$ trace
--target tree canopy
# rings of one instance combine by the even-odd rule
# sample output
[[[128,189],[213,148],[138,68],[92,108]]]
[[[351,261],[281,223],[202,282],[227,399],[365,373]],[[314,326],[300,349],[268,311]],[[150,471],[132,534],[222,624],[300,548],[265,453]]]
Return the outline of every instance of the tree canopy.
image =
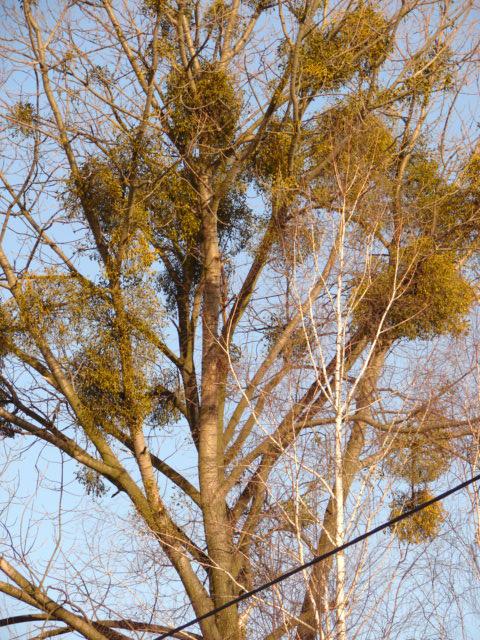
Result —
[[[0,441],[4,454],[1,500],[0,579],[0,624],[14,637],[76,637],[91,640],[152,638],[193,616],[200,616],[317,554],[327,552],[380,517],[386,519],[429,499],[438,487],[473,470],[479,454],[477,291],[480,241],[480,152],[477,145],[478,77],[477,9],[468,1],[297,0],[9,0],[2,5],[1,63],[0,279]],[[459,592],[478,570],[474,548],[478,495],[473,491],[467,523],[453,505],[435,505],[392,528],[384,538],[337,556],[238,606],[232,606],[176,637],[182,640],[332,640],[458,637],[458,625],[446,612],[454,600],[460,617],[479,605]],[[422,604],[426,622],[411,617],[429,579],[438,589]],[[455,574],[454,549],[471,560],[467,574]],[[440,573],[435,563],[443,547],[445,566]]]

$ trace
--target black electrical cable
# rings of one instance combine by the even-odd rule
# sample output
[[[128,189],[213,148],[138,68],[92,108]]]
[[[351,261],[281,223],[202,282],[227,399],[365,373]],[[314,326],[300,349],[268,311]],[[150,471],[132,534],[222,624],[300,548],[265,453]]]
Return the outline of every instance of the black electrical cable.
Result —
[[[313,557],[311,560],[290,570],[263,584],[203,614],[188,622],[174,628],[153,639],[154,640],[163,640],[170,637],[208,618],[261,592],[306,569],[358,543],[379,532],[396,524],[433,504],[442,500],[455,493],[480,480],[480,473],[469,479],[424,502],[419,504],[382,524],[321,555]]]

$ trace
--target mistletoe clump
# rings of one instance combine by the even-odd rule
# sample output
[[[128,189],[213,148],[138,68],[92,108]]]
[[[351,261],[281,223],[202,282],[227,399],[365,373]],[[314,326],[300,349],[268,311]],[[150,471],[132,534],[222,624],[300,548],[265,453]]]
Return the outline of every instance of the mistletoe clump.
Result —
[[[453,252],[435,252],[432,241],[424,238],[408,246],[399,252],[397,262],[384,267],[360,293],[360,301],[355,310],[356,323],[366,330],[376,330],[383,321],[383,330],[395,338],[426,339],[445,334],[458,335],[469,326],[465,318],[475,299],[474,289],[464,278],[458,270]]]
[[[335,166],[343,169],[350,163],[360,164],[370,168],[370,171],[377,169],[385,170],[391,163],[396,151],[394,137],[385,123],[376,115],[368,111],[360,101],[347,101],[338,104],[333,108],[324,113],[320,119],[312,137],[314,142],[312,150],[313,160],[324,157],[330,157],[335,150]],[[343,145],[340,149],[336,149],[339,140],[343,140]]]
[[[186,145],[198,143],[204,150],[225,148],[229,146],[235,132],[241,109],[241,100],[235,87],[231,74],[212,63],[204,63],[198,71],[190,76],[184,71],[173,70],[167,80],[167,91],[169,110],[172,126],[172,134],[178,143]]]
[[[82,484],[85,490],[86,494],[94,498],[101,498],[109,491],[100,474],[92,469],[82,467],[76,471],[75,476],[79,483]]]
[[[311,186],[312,190],[319,202],[327,207],[339,198],[339,180],[344,187],[345,194],[357,212],[361,211],[363,224],[371,223],[380,209],[378,205],[379,189],[383,193],[388,186],[388,176],[396,155],[395,139],[385,121],[374,113],[370,112],[365,102],[359,99],[342,101],[322,114],[312,130],[311,145],[308,155],[312,169],[320,164],[324,169]],[[361,194],[368,196],[360,198]]]
[[[405,173],[405,179],[402,200],[405,220],[423,236],[436,236],[441,238],[442,244],[461,252],[468,252],[472,243],[478,238],[480,231],[480,182],[479,177],[480,161],[477,153],[473,153],[467,160],[462,168],[454,175],[447,175],[442,171],[438,159],[431,153],[421,147],[413,154]]]
[[[297,528],[304,529],[317,523],[318,519],[315,512],[315,507],[311,495],[307,495],[299,496],[282,502],[278,505],[279,509],[279,527],[287,531],[295,533]]]
[[[73,217],[77,215],[79,210],[82,209],[95,217],[105,233],[111,233],[120,222],[125,205],[125,192],[126,186],[115,167],[105,159],[91,157],[85,161],[80,168],[78,176],[72,176],[67,185],[67,193],[66,204],[68,210]]]
[[[201,220],[198,210],[195,191],[183,171],[171,171],[168,177],[146,202],[150,217],[150,224],[155,237],[160,240],[168,237],[176,246],[181,245],[189,246],[197,242],[201,226]]]
[[[297,194],[298,178],[305,163],[305,150],[301,133],[290,119],[272,119],[267,128],[254,156],[251,169],[251,173],[259,189],[272,195],[278,205],[290,205]]]
[[[453,54],[451,48],[438,42],[428,51],[423,52],[412,59],[410,72],[407,77],[406,81],[406,85],[411,92],[428,96],[433,91],[446,91],[452,87],[454,80],[452,72],[452,60]]]
[[[446,513],[440,502],[436,502],[397,523],[391,527],[392,531],[400,541],[418,544],[431,541],[438,535],[440,528],[446,517]],[[413,492],[411,495],[402,494],[396,497],[391,504],[390,518],[392,519],[400,515],[433,498],[433,495],[426,489]]]
[[[111,428],[111,426],[122,429],[141,418],[145,418],[152,411],[152,399],[148,392],[149,385],[146,373],[146,367],[141,365],[141,359],[152,355],[148,344],[139,342],[133,354],[134,364],[133,381],[127,386],[122,368],[121,357],[112,332],[105,331],[102,335],[92,340],[75,356],[70,365],[77,395],[85,405],[95,407],[94,418],[97,427]]]
[[[288,340],[281,350],[281,356],[286,363],[299,362],[309,355],[310,351],[310,344],[314,339],[314,334],[310,326],[300,326],[290,334]],[[270,315],[268,325],[265,330],[264,339],[268,350],[272,349],[283,334],[288,324],[288,319],[273,313]]]
[[[36,113],[32,102],[20,100],[9,109],[9,118],[12,124],[12,127],[17,135],[27,138],[33,135],[37,121]]]
[[[156,176],[158,172],[158,155],[153,150],[150,158],[144,152],[138,160],[139,164],[132,179],[132,158],[135,148],[134,143],[119,142],[111,151],[109,156],[87,158],[75,175],[71,175],[67,182],[67,188],[63,198],[65,207],[71,218],[87,219],[88,224],[99,229],[103,239],[111,251],[112,255],[121,256],[121,264],[122,276],[134,280],[141,279],[154,260],[155,254],[150,243],[151,230],[146,193],[150,199],[158,187],[151,188],[150,184],[156,184]],[[136,183],[133,192],[135,197],[130,197],[132,193],[132,183]]]
[[[386,58],[392,46],[388,32],[388,22],[383,14],[369,5],[359,7],[344,16],[339,25],[333,25],[329,30],[313,29],[306,38],[301,53],[301,62],[302,82],[304,90],[313,93],[337,89],[359,72],[366,72],[377,67]]]
[[[408,482],[411,486],[424,484],[437,480],[443,473],[447,471],[451,461],[442,445],[446,444],[448,434],[441,430],[439,435],[435,432],[415,433],[399,436],[395,438],[396,445],[394,453],[386,464],[388,470],[391,474]],[[438,428],[438,415],[436,419]]]
[[[275,181],[286,177],[289,172],[289,157],[291,148],[294,141],[295,131],[294,124],[289,120],[272,119],[260,143],[255,155],[253,167],[253,172],[257,180],[262,183]],[[295,154],[294,162],[294,166],[298,169],[300,162],[299,154]]]

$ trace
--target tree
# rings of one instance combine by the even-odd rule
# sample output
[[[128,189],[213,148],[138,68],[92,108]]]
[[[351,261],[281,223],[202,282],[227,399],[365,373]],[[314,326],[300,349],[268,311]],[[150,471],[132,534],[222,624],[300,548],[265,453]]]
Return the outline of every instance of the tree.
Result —
[[[9,521],[19,510],[10,492],[6,499],[2,551],[0,592],[26,607],[1,624],[38,623],[43,638],[69,633],[92,640],[131,638],[164,632],[186,617],[205,613],[310,556],[331,549],[356,527],[365,528],[377,513],[396,514],[429,496],[434,482],[477,460],[475,335],[468,322],[476,301],[475,278],[479,236],[479,157],[474,140],[457,145],[466,78],[476,70],[475,15],[469,2],[340,2],[331,6],[318,0],[225,2],[144,0],[140,2],[24,0],[5,4],[3,50],[2,286],[1,325],[0,430],[13,467],[22,470],[17,451],[59,454],[57,540],[47,559],[25,545],[21,530]],[[178,637],[214,640],[369,637],[356,611],[364,611],[366,592],[378,608],[381,590],[365,592],[366,561],[357,552],[314,567],[311,572],[239,607],[232,606]],[[71,506],[63,495],[82,484],[109,524],[100,543],[87,536],[83,569],[72,560],[60,527]],[[447,512],[434,508],[392,530],[385,548],[391,589],[406,580],[395,544],[424,544],[439,535]],[[136,570],[119,555],[118,531],[123,520],[130,558],[142,566]],[[93,516],[76,509],[76,527]],[[133,589],[146,606],[128,604]],[[394,636],[386,618],[383,638]]]

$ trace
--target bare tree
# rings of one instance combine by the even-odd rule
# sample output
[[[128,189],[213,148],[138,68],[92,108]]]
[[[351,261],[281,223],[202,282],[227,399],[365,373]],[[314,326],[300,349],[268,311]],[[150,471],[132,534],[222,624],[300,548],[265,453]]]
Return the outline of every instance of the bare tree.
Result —
[[[0,431],[6,456],[0,591],[12,604],[0,624],[9,629],[28,622],[37,639],[72,634],[93,640],[153,637],[192,615],[202,615],[312,555],[327,552],[378,517],[398,513],[430,496],[433,484],[476,462],[478,437],[477,358],[473,318],[480,201],[479,158],[464,90],[474,91],[477,49],[474,6],[469,2],[277,2],[60,1],[5,2],[3,12],[1,109],[3,128],[0,342]],[[396,625],[410,613],[404,589],[414,590],[415,561],[447,533],[448,515],[441,505],[401,524],[373,549],[366,546],[326,562],[244,604],[227,608],[176,638],[296,640],[402,637]],[[21,456],[38,471],[31,503],[10,470],[22,470]],[[53,540],[42,553],[42,536]],[[43,510],[44,496],[56,502]]]

